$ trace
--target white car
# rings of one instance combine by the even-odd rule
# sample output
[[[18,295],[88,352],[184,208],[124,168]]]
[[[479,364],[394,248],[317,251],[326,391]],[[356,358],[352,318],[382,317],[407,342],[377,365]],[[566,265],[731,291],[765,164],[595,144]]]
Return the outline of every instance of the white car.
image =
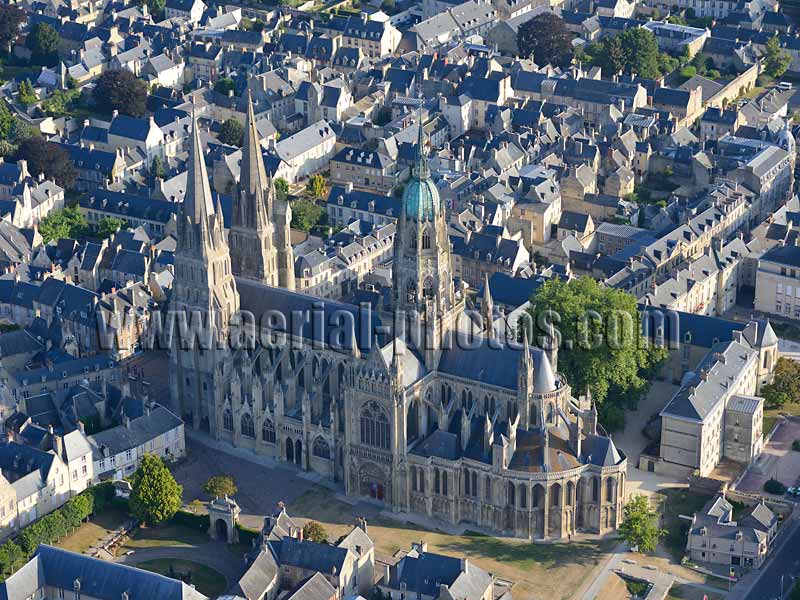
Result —
[[[793,87],[791,82],[782,81],[777,84],[777,88],[783,90],[787,90],[785,91],[792,90]]]

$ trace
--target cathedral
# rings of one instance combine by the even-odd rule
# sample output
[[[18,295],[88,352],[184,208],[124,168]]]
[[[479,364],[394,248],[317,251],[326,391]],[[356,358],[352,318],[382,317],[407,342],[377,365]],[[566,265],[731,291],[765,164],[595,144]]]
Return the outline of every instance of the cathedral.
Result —
[[[430,175],[421,126],[412,177],[406,187],[393,250],[392,289],[376,306],[356,306],[295,292],[288,203],[278,199],[264,166],[252,106],[248,110],[238,196],[229,233],[223,227],[220,207],[213,202],[196,123],[192,132],[187,189],[179,223],[171,313],[204,321],[202,345],[193,336],[174,335],[170,355],[172,401],[189,426],[207,431],[213,437],[316,473],[340,483],[348,495],[372,498],[399,512],[416,512],[449,524],[467,523],[483,529],[527,539],[563,539],[580,532],[604,533],[616,529],[622,519],[626,458],[598,426],[597,413],[588,392],[576,398],[558,369],[555,344],[544,351],[527,343],[503,342],[494,335],[488,313],[476,334],[468,332],[463,284],[453,277],[445,209]],[[491,311],[491,297],[482,302]]]

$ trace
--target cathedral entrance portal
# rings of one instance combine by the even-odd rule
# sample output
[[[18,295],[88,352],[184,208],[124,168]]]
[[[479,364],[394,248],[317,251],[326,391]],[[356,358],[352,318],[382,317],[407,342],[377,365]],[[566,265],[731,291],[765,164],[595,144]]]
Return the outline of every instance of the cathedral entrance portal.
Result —
[[[385,473],[378,467],[374,465],[368,464],[363,466],[359,474],[360,484],[360,494],[380,501],[384,501],[386,496],[386,488]]]

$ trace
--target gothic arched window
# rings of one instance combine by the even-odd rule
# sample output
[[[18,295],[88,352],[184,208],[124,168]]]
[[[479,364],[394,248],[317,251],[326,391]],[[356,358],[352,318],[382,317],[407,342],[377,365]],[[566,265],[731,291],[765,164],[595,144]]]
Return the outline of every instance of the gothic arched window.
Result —
[[[262,429],[262,437],[263,441],[270,443],[276,443],[276,437],[275,428],[273,423],[270,419],[266,419],[263,424]]]
[[[422,239],[422,250],[426,250],[431,248],[431,237],[429,231],[426,230],[423,234]]]
[[[442,494],[446,496],[448,495],[448,475],[446,471],[442,471]]]
[[[223,428],[227,431],[233,431],[233,417],[232,413],[230,409],[225,409],[223,412]]]
[[[377,403],[373,401],[366,405],[361,413],[360,424],[361,443],[383,449],[388,451],[390,441],[389,436],[390,432],[388,419],[385,413]]]
[[[314,456],[322,458],[329,459],[330,457],[330,449],[328,443],[321,437],[317,437],[314,442],[312,451]]]
[[[252,417],[249,413],[243,413],[241,421],[241,431],[242,435],[251,438],[255,438],[254,423]]]
[[[614,500],[614,481],[612,478],[608,478],[606,482],[606,500],[610,502]]]

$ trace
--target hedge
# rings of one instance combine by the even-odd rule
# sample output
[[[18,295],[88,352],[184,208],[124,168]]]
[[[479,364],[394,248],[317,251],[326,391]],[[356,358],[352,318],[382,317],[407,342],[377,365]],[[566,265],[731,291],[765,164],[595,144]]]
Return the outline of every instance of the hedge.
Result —
[[[245,544],[249,546],[252,546],[254,540],[256,540],[260,534],[260,532],[246,527],[237,522],[236,527],[239,537],[239,543]]]
[[[210,524],[208,514],[197,514],[182,510],[178,510],[172,518],[171,521],[177,524],[206,533],[208,531]]]

